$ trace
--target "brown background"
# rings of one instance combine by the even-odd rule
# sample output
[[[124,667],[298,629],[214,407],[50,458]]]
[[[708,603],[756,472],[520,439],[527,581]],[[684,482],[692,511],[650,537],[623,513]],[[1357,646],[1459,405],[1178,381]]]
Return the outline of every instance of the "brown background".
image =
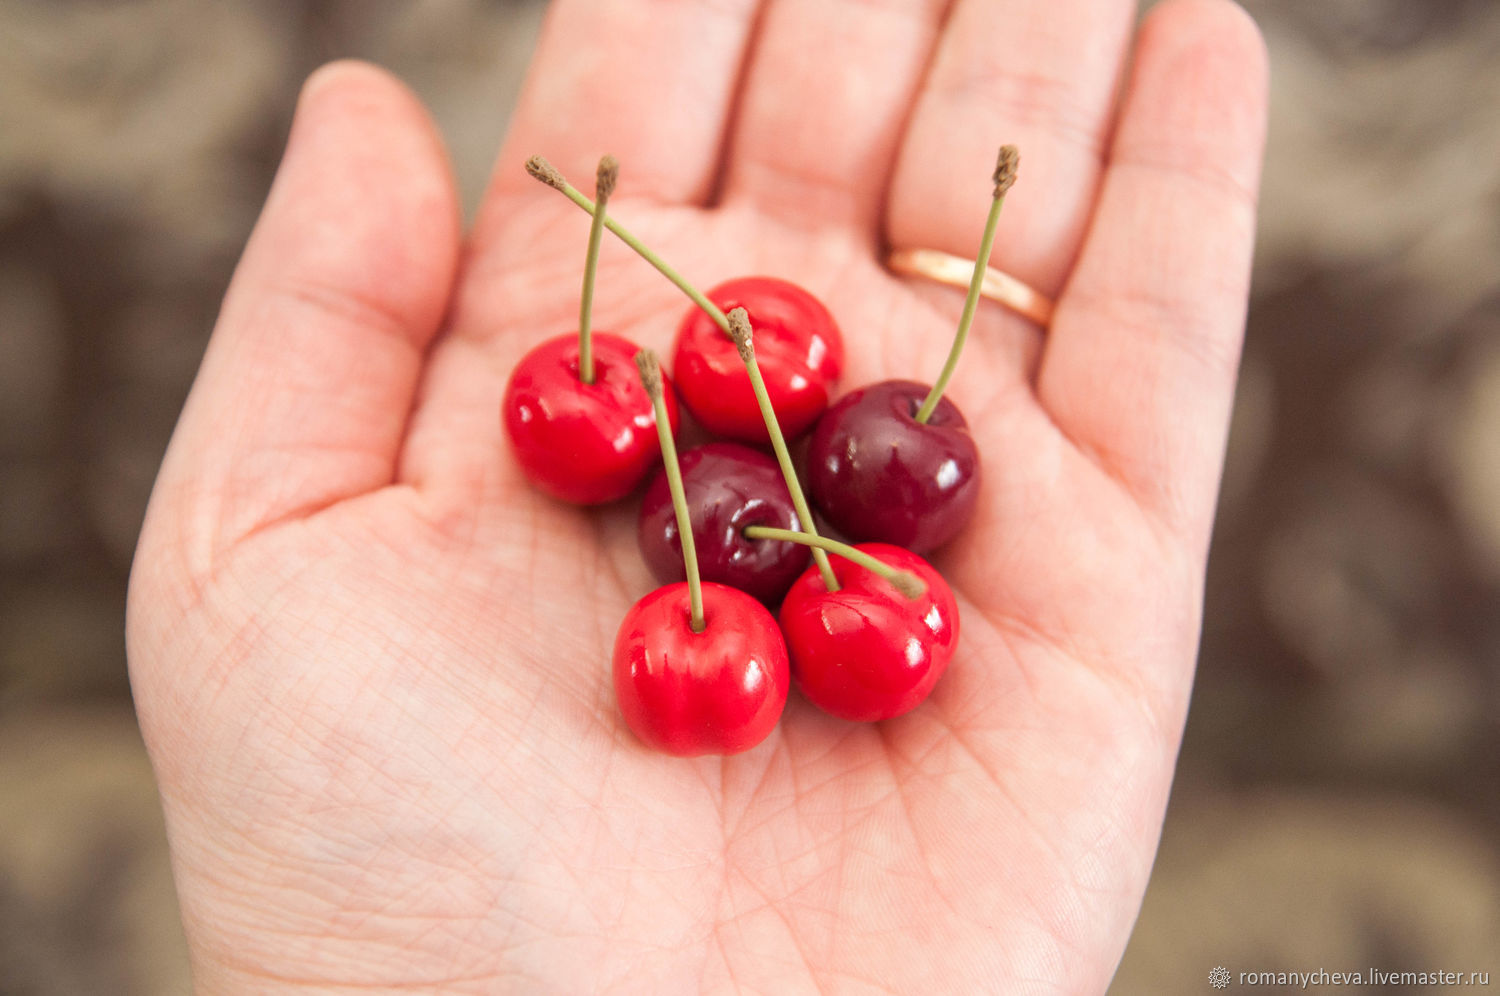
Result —
[[[1500,988],[1500,251],[1500,8],[1488,0],[1250,0],[1273,51],[1273,115],[1254,303],[1209,584],[1202,665],[1163,843],[1143,912],[1113,992],[1207,992],[1207,970],[1489,970]],[[390,65],[425,97],[447,133],[469,206],[481,188],[541,17],[538,2],[225,0],[0,0],[0,993],[184,993],[188,983],[153,784],[131,715],[121,632],[127,569],[149,487],[236,257],[270,181],[300,78],[326,58],[354,53]]]

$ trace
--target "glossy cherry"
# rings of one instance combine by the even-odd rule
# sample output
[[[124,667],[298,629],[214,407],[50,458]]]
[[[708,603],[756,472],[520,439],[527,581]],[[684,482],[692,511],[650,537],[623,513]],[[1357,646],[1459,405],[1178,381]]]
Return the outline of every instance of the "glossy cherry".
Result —
[[[808,549],[792,543],[745,539],[743,529],[754,524],[797,530],[799,519],[777,462],[765,453],[736,443],[714,442],[683,452],[679,460],[701,579],[737,588],[768,604],[777,602],[808,563]],[[660,469],[647,487],[638,521],[638,540],[643,557],[657,579],[666,584],[686,578],[680,537],[666,472]]]
[[[907,381],[887,381],[852,392],[827,411],[813,433],[808,452],[810,487],[816,503],[834,526],[855,538],[898,544],[919,552],[928,552],[953,538],[973,515],[979,488],[979,456],[963,416],[943,394],[953,375],[975,315],[1004,200],[1017,177],[1019,153],[1014,145],[1001,146],[992,177],[992,198],[962,313],[949,353],[933,388]]]
[[[950,587],[930,564],[909,550],[883,544],[862,544],[856,547],[890,566],[915,573],[926,585],[926,591],[912,599],[872,571],[837,556],[830,558],[841,589],[830,592],[816,570],[809,569],[790,589],[780,611],[780,623],[787,642],[794,680],[807,699],[833,715],[853,721],[875,721],[896,717],[913,709],[925,699],[945,671],[959,639],[959,613]]]
[[[827,406],[845,357],[842,336],[830,312],[811,294],[792,283],[777,278],[760,276],[734,279],[715,287],[705,295],[725,313],[740,306],[747,310],[753,329],[761,372],[785,437],[794,438],[809,428]],[[769,437],[736,347],[712,317],[695,306],[680,325],[674,350],[673,371],[684,403],[702,425],[715,434],[750,443],[766,444]]]
[[[582,382],[579,372],[579,338],[562,336],[546,341],[524,356],[512,373],[502,402],[502,418],[516,456],[529,479],[541,490],[559,499],[578,504],[596,504],[616,500],[631,492],[659,460],[660,451],[652,405],[640,383],[634,363],[637,346],[618,335],[593,334],[595,378],[592,384]],[[668,384],[664,395],[671,429],[675,433],[679,421],[675,399]]]
[[[739,753],[760,744],[774,728],[785,705],[790,685],[788,653],[779,627],[767,609],[749,595],[721,584],[702,584],[705,630],[695,633],[691,627],[688,584],[678,583],[659,588],[640,599],[626,614],[617,635],[612,658],[615,693],[625,721],[641,741],[652,748],[678,756]]]
[[[815,504],[833,526],[855,540],[891,543],[924,554],[953,538],[973,515],[980,487],[980,463],[977,449],[962,413],[945,397],[939,400],[928,422],[918,423],[914,416],[930,388],[917,382],[894,380],[869,385],[844,396],[823,415],[811,437],[807,455],[808,485]]]

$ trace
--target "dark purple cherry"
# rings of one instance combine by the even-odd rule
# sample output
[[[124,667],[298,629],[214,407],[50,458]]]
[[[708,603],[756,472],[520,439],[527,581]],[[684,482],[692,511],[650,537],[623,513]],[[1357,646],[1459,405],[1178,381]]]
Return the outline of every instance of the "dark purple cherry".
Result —
[[[919,423],[914,416],[931,388],[915,382],[894,380],[872,384],[845,395],[824,413],[812,434],[808,452],[808,482],[815,504],[831,524],[857,542],[887,542],[923,554],[946,543],[964,527],[974,511],[981,481],[977,449],[960,410],[945,398],[939,399],[927,423]]]
[[[949,354],[933,388],[910,381],[884,381],[850,393],[825,412],[809,440],[809,486],[818,507],[832,525],[856,541],[895,544],[922,555],[954,538],[971,518],[977,501],[980,478],[978,452],[962,414],[943,395],[954,372],[976,312],[986,265],[992,251],[1004,197],[1016,179],[1019,153],[1013,145],[1001,147],[992,177],[992,200],[963,309]]]
[[[777,462],[765,453],[736,443],[712,442],[681,453],[680,466],[702,580],[735,587],[770,605],[778,602],[807,565],[808,549],[795,543],[746,539],[742,533],[747,526],[758,525],[797,530],[799,520]],[[682,581],[685,575],[680,536],[665,472],[659,470],[646,491],[638,522],[638,542],[647,565],[663,584]]]

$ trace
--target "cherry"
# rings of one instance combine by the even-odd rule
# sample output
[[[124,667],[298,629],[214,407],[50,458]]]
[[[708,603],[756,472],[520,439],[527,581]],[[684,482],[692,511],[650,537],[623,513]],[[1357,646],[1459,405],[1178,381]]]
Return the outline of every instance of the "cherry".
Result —
[[[712,442],[681,453],[680,466],[702,579],[737,588],[768,604],[777,602],[808,563],[807,550],[792,543],[751,541],[742,534],[749,525],[781,526],[795,531],[800,521],[775,459],[761,452],[736,443]],[[644,560],[663,584],[685,579],[682,549],[666,471],[656,473],[645,494],[638,521],[638,539]]]
[[[511,374],[502,403],[502,419],[523,472],[542,490],[557,498],[581,505],[614,501],[633,490],[659,456],[653,407],[632,368],[636,345],[618,336],[592,334],[591,313],[600,237],[607,200],[617,180],[618,164],[608,155],[600,160],[596,194],[600,208],[591,227],[580,305],[579,333],[547,340],[525,355]],[[669,391],[665,411],[672,433],[679,422],[675,402]]]
[[[579,342],[573,335],[548,340],[526,354],[513,371],[502,404],[504,423],[517,458],[529,479],[542,491],[562,500],[578,504],[595,504],[617,500],[633,491],[661,455],[651,405],[635,374],[632,358],[639,347],[623,338],[605,333],[592,336],[596,376],[592,385],[580,380]],[[666,411],[672,433],[678,428],[678,415],[674,397],[667,395]]]
[[[688,584],[676,583],[649,592],[627,612],[616,637],[612,658],[615,693],[626,723],[644,744],[672,755],[732,754],[747,750],[764,740],[779,719],[791,686],[787,650],[776,621],[761,603],[739,590],[715,583],[702,583],[704,625],[701,631],[692,630]]]
[[[747,442],[766,443],[770,439],[756,412],[756,399],[749,393],[735,363],[726,311],[745,307],[765,336],[769,390],[774,408],[787,424],[787,430],[793,437],[805,431],[826,407],[843,362],[843,339],[829,311],[809,293],[784,280],[770,277],[744,277],[715,287],[711,300],[610,216],[599,219],[604,212],[566,180],[559,171],[544,159],[535,155],[525,163],[529,175],[560,192],[612,232],[686,294],[700,309],[689,314],[680,328],[674,361],[679,387],[693,412],[710,431]]]
[[[980,476],[978,452],[962,414],[943,394],[955,368],[972,323],[1004,198],[1015,179],[1019,155],[1013,145],[1001,148],[993,178],[993,199],[958,329],[942,372],[933,388],[905,380],[884,381],[850,393],[824,413],[813,433],[807,453],[810,490],[832,526],[857,539],[899,544],[918,552],[928,552],[953,538],[966,524],[976,507]]]
[[[917,575],[926,589],[912,598],[890,580],[857,563],[836,557],[833,564],[841,588],[831,592],[811,567],[793,585],[781,606],[779,620],[789,648],[793,679],[806,698],[828,713],[851,721],[877,721],[902,715],[923,702],[944,672],[957,644],[959,625],[958,605],[947,583],[924,559],[901,547],[871,543],[855,548],[889,566]]]
[[[707,297],[724,313],[744,307],[754,330],[762,373],[783,433],[793,439],[808,429],[828,405],[831,389],[843,365],[843,340],[831,314],[814,296],[792,283],[774,277],[743,277],[726,282],[710,290]],[[763,445],[770,439],[734,344],[709,314],[696,308],[681,321],[676,342],[673,368],[684,403],[701,424],[716,434]]]
[[[941,398],[927,424],[916,422],[915,415],[929,388],[913,381],[891,380],[869,385],[844,396],[821,418],[810,440],[808,455],[808,486],[814,501],[832,525],[855,540],[880,540],[924,553],[945,544],[963,528],[975,509],[980,485],[980,464],[977,449],[962,413],[946,398]]]
[[[615,695],[627,724],[646,745],[674,755],[729,754],[747,750],[765,739],[781,715],[790,687],[789,663],[782,635],[770,613],[752,597],[728,586],[700,582],[694,540],[672,435],[667,431],[663,384],[656,355],[643,349],[636,356],[640,382],[656,413],[658,434],[682,547],[687,582],[667,585],[642,597],[626,614],[616,637],[612,658]]]

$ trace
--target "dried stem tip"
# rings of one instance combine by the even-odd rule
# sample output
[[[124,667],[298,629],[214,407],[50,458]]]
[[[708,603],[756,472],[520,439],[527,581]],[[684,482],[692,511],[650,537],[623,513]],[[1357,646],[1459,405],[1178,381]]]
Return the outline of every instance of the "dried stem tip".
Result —
[[[649,398],[654,402],[662,395],[662,383],[659,359],[653,350],[643,349],[636,353],[634,358],[638,369],[643,386]]]
[[[998,198],[1004,196],[1016,180],[1019,158],[1018,148],[1014,145],[1005,145],[1000,148],[996,167],[993,175],[994,189],[994,197]]]
[[[747,311],[742,307],[737,307],[727,314],[730,335],[735,343],[741,358],[744,362],[749,362],[754,354],[751,328]]]
[[[604,202],[612,195],[618,179],[619,169],[619,162],[611,155],[605,155],[599,160],[596,176],[596,202]]]
[[[568,185],[560,172],[541,156],[533,156],[526,161],[525,168],[530,176],[560,191],[564,191]]]

